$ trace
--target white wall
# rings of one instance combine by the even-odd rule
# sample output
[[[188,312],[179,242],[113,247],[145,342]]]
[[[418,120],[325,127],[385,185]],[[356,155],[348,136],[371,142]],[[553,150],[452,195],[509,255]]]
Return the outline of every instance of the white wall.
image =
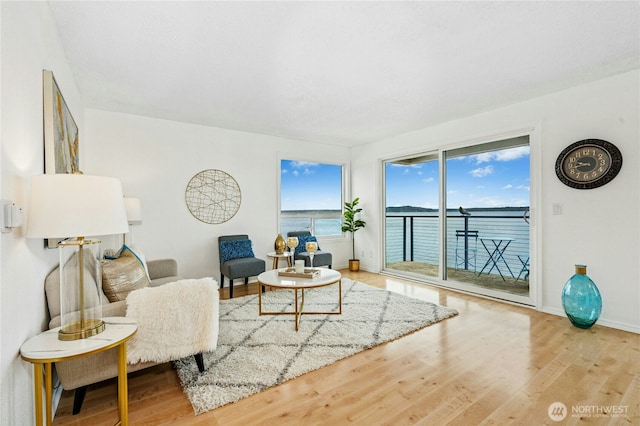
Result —
[[[370,185],[381,180],[380,160],[403,154],[417,153],[443,146],[475,140],[522,128],[535,128],[536,140],[532,141],[532,175],[538,177],[530,185],[539,195],[535,215],[536,224],[532,229],[538,236],[538,247],[532,267],[532,285],[538,285],[538,309],[564,316],[560,298],[562,287],[574,271],[573,264],[582,263],[588,265],[588,274],[600,288],[604,306],[599,324],[640,332],[639,238],[640,234],[640,160],[640,71],[631,72],[500,109],[394,137],[370,145],[354,148],[352,155],[353,193],[363,199],[363,207],[367,212],[368,227],[358,233],[356,243],[368,247],[376,247],[375,256],[363,259],[362,266],[370,270],[379,270],[383,265],[379,219],[384,216],[379,185]],[[614,143],[621,151],[624,158],[621,172],[613,181],[602,187],[587,191],[568,188],[557,179],[554,167],[557,156],[569,143],[588,138],[604,139]],[[563,215],[552,215],[551,205],[558,202],[563,204]]]
[[[323,162],[348,162],[351,150],[341,147],[323,145],[275,137],[96,110],[87,110],[85,114],[86,138],[84,145],[86,152],[85,173],[109,175],[122,179],[125,195],[140,198],[143,212],[143,225],[131,226],[131,235],[126,238],[140,248],[148,259],[170,257],[177,259],[181,276],[192,277],[212,276],[219,280],[219,268],[217,236],[239,233],[248,234],[252,241],[256,255],[266,260],[268,270],[272,262],[264,255],[271,250],[278,232],[277,212],[279,208],[278,187],[279,155],[289,158]],[[222,170],[234,177],[241,189],[242,199],[240,209],[234,217],[222,224],[206,224],[193,217],[185,205],[185,189],[190,179],[197,173],[206,169]],[[349,240],[338,239],[321,240],[321,247],[333,253],[335,267],[347,267],[349,255]],[[114,247],[117,243],[104,241]]]
[[[49,69],[53,71],[67,103],[79,127],[83,128],[83,109],[46,3],[42,2],[0,2],[1,18],[1,107],[0,111],[1,131],[1,198],[12,200],[26,208],[31,177],[44,171],[42,115],[42,69]],[[34,425],[33,390],[33,366],[19,358],[19,349],[23,342],[48,327],[43,286],[44,277],[58,262],[57,251],[44,249],[43,240],[26,240],[23,228],[1,236],[0,301],[0,402],[0,425]]]

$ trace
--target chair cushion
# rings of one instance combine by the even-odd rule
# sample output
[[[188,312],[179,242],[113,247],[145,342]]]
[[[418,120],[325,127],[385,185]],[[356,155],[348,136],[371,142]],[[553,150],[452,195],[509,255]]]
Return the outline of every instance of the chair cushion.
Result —
[[[220,268],[222,275],[230,279],[241,278],[256,276],[265,271],[266,265],[264,260],[253,257],[245,258],[232,259],[222,264]]]
[[[300,235],[302,236],[298,236],[299,245],[295,248],[295,254],[299,254],[303,252],[306,252],[306,243],[309,242],[316,242],[317,244],[317,240],[315,236],[311,235]],[[318,243],[318,246],[317,251],[321,250],[321,249]]]
[[[102,260],[102,287],[105,294],[110,302],[114,302],[124,300],[131,291],[142,288],[149,287],[150,283],[145,269],[139,260],[131,251],[127,250],[122,253],[117,259],[106,259]]]
[[[322,251],[317,251],[314,255],[314,259],[313,263],[314,267],[321,266],[327,266],[332,265],[332,254],[328,252]],[[305,267],[311,266],[310,258],[310,254],[307,252],[302,252],[295,255],[295,260],[305,260]]]
[[[221,264],[234,259],[244,258],[255,257],[254,253],[252,249],[252,241],[248,239],[244,239],[242,240],[220,241],[219,247],[220,249],[220,260]]]

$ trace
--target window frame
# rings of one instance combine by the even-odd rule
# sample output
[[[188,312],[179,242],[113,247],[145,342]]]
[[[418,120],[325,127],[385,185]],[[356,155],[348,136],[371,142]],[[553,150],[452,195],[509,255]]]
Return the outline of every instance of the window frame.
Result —
[[[311,159],[298,155],[286,155],[280,152],[277,158],[277,207],[277,227],[278,233],[282,233],[282,219],[286,217],[294,217],[292,216],[283,215],[282,210],[282,160],[318,164],[322,164],[338,166],[341,168],[341,197],[339,215],[335,216],[326,214],[311,215],[302,217],[310,217],[312,222],[311,227],[312,235],[315,235],[315,221],[318,219],[339,218],[342,224],[344,209],[344,203],[350,195],[348,189],[350,187],[348,180],[350,163],[338,160],[318,159]],[[339,234],[331,235],[316,235],[319,241],[338,240],[345,240],[348,236],[343,231]]]

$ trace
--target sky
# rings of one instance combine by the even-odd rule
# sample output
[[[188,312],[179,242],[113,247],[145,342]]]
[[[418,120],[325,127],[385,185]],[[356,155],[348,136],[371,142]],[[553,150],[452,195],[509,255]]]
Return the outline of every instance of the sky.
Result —
[[[529,147],[525,146],[458,157],[447,160],[447,208],[456,208],[462,206],[466,208],[483,207],[487,208],[512,206],[517,207],[529,206],[530,178]],[[402,206],[406,205],[429,208],[438,208],[438,161],[431,161],[408,166],[386,163],[386,206]]]
[[[530,155],[528,146],[518,147],[458,157],[447,160],[447,208],[456,208],[462,206],[466,208],[519,207],[529,207],[530,177]],[[281,210],[342,210],[342,167],[338,165],[286,160],[281,160]],[[385,172],[386,180],[386,206],[412,206],[430,208],[438,208],[438,161],[431,161],[412,165],[403,165],[387,163]]]
[[[289,160],[281,160],[281,210],[342,210],[342,166],[338,165],[295,161]]]

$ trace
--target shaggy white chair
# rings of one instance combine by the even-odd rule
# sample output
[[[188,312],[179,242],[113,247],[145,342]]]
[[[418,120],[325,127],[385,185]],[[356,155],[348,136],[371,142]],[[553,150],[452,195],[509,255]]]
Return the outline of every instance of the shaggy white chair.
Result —
[[[204,371],[202,352],[215,350],[217,344],[219,309],[218,283],[212,278],[193,280],[181,280],[177,275],[177,263],[172,259],[144,261],[145,270],[124,273],[110,264],[103,266],[103,287],[110,278],[104,276],[105,272],[116,275],[121,282],[136,280],[142,274],[149,277],[147,287],[130,291],[125,299],[112,302],[103,294],[102,317],[123,317],[134,318],[138,323],[138,331],[127,344],[128,372],[133,372],[168,361],[194,355],[200,371]],[[73,415],[80,411],[88,385],[117,377],[117,352],[115,348],[110,350],[82,358],[56,363],[55,368],[64,390],[75,390]],[[59,268],[55,268],[45,279],[45,288],[50,317],[49,329],[60,326],[60,297]]]

